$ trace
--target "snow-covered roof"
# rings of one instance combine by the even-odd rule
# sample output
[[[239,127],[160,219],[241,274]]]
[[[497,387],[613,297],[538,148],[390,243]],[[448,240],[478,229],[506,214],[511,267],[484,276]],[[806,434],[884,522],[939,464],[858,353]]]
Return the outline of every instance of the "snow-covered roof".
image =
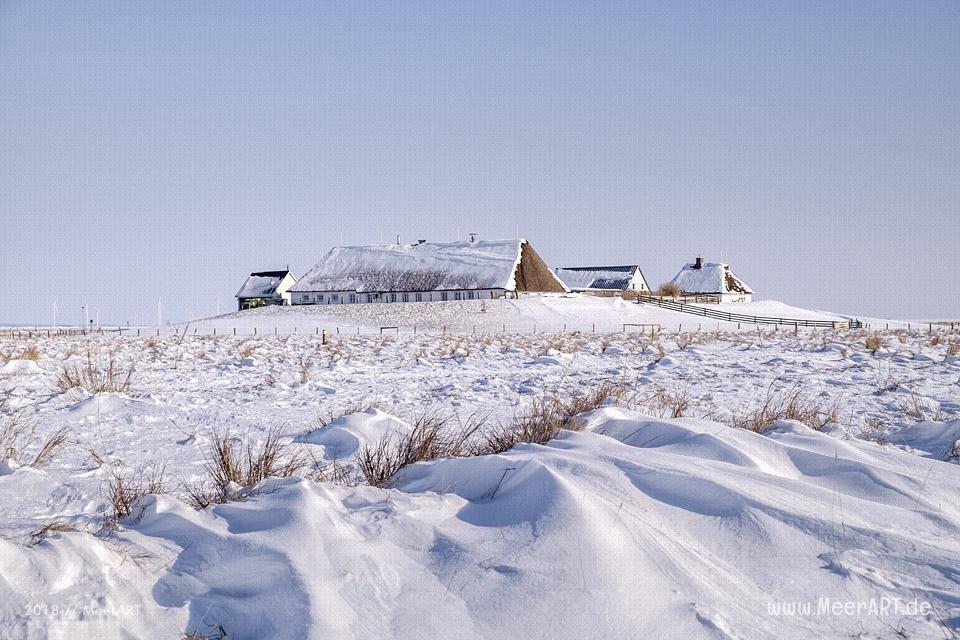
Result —
[[[638,265],[626,265],[624,266],[583,267],[573,267],[559,268],[555,271],[567,286],[574,290],[596,289],[603,290],[627,290],[631,280],[639,269]]]
[[[334,247],[292,287],[291,291],[353,291],[360,292],[419,291],[491,288],[513,290],[516,285],[515,274],[525,240],[476,240],[439,243],[351,246]]]
[[[238,292],[235,297],[240,298],[261,298],[280,297],[276,290],[284,278],[290,272],[286,271],[269,271],[265,272],[255,272],[250,274]]]
[[[687,263],[671,281],[679,287],[681,291],[691,293],[735,293],[752,294],[753,292],[748,285],[730,270],[729,265],[722,263],[704,263],[698,269],[695,263]]]

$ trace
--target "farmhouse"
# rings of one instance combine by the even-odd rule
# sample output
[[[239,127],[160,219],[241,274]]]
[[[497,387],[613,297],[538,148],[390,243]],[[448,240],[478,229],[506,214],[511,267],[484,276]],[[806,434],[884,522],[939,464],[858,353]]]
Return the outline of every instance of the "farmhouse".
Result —
[[[602,294],[607,293],[618,294],[627,291],[649,292],[650,288],[639,266],[635,265],[626,265],[622,266],[590,266],[557,268],[556,272],[558,276],[572,291]]]
[[[296,281],[295,277],[288,269],[280,271],[268,271],[251,273],[235,296],[238,301],[238,310],[247,309],[270,305],[291,305],[291,297],[289,291]]]
[[[418,302],[501,298],[507,296],[513,297],[523,292],[565,292],[570,290],[555,275],[526,240],[476,240],[429,244],[422,240],[414,244],[350,246],[335,247],[291,288],[292,304],[328,304]]]
[[[671,281],[683,294],[709,295],[718,297],[720,302],[751,302],[753,291],[746,283],[730,270],[729,264],[721,263],[705,263],[702,256],[698,256],[694,262],[686,264],[681,270]]]

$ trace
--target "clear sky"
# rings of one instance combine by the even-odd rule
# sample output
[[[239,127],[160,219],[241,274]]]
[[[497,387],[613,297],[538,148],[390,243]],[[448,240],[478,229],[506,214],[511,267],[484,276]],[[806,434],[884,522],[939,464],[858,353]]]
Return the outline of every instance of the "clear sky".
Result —
[[[79,322],[84,300],[109,323],[154,321],[158,297],[171,321],[213,314],[218,296],[227,310],[247,272],[285,267],[301,275],[333,245],[400,239],[450,240],[472,231],[489,238],[526,236],[551,266],[638,262],[655,287],[697,254],[726,261],[762,296],[802,306],[875,316],[960,318],[960,2],[549,2],[403,3],[0,0],[0,279],[10,288],[0,312],[0,323],[49,323],[55,298],[62,322]]]

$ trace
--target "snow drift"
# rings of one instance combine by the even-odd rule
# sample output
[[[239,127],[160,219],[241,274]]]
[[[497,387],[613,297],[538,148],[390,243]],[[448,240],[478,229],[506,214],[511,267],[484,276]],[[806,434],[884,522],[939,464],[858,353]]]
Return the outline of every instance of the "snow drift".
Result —
[[[850,633],[889,634],[894,627],[913,637],[939,637],[960,618],[956,565],[960,552],[960,467],[870,443],[846,441],[785,421],[763,435],[692,419],[660,420],[611,405],[587,416],[587,432],[565,432],[546,446],[521,445],[501,455],[438,460],[406,467],[393,490],[320,484],[304,479],[268,480],[255,498],[196,511],[170,496],[146,496],[116,534],[100,539],[86,533],[59,533],[30,548],[0,539],[0,625],[11,637],[175,637],[185,630],[215,633],[221,625],[231,638],[619,638],[638,637],[729,638],[840,637]],[[782,604],[823,600],[862,603],[884,598],[915,599],[932,607],[919,615],[785,615]],[[385,414],[373,410],[327,426],[317,444],[349,448],[397,425]],[[55,601],[116,612],[84,617],[29,615],[31,603]],[[22,472],[0,478],[0,491]]]

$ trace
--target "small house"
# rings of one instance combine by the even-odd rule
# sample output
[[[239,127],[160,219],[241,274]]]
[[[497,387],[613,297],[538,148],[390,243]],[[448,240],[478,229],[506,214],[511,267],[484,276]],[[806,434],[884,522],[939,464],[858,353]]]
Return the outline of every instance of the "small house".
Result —
[[[649,292],[650,288],[639,266],[635,265],[624,265],[620,266],[597,266],[565,267],[556,269],[557,275],[572,291],[599,294],[610,293],[616,295],[626,292]]]
[[[752,300],[753,291],[743,280],[733,273],[728,264],[722,263],[705,263],[702,256],[698,256],[694,262],[686,264],[681,270],[670,282],[685,295],[705,295],[718,298],[718,302],[748,302]]]
[[[371,245],[334,247],[291,288],[292,305],[416,302],[495,299],[516,296],[523,292],[565,292],[569,291],[526,240],[480,240],[473,237],[468,241],[431,243],[421,240],[414,244]]]
[[[238,310],[241,310],[271,305],[291,305],[291,298],[290,289],[297,282],[295,277],[288,269],[279,271],[268,271],[251,273],[235,296],[238,301]]]

